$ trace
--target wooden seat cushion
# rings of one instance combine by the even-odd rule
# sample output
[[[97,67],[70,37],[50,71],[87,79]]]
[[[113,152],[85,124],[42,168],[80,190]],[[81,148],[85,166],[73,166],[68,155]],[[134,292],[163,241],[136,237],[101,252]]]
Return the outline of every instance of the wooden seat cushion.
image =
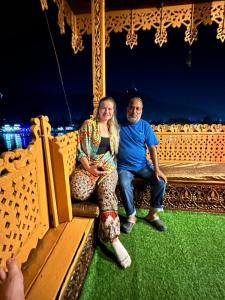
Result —
[[[168,180],[187,180],[216,181],[221,181],[225,180],[225,164],[223,163],[203,163],[199,162],[183,163],[174,163],[170,163],[160,164],[160,168],[164,173],[167,176]]]

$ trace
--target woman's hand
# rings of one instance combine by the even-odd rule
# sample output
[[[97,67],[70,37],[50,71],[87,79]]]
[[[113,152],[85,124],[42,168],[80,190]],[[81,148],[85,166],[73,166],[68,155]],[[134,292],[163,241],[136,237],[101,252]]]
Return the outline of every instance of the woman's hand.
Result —
[[[107,173],[102,165],[94,164],[92,165],[90,165],[88,169],[86,170],[94,176],[106,175],[105,174]]]

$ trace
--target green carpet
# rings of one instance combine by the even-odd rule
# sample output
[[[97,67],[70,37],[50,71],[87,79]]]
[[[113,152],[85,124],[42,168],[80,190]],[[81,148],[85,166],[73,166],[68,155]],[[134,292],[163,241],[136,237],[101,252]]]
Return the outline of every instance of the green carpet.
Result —
[[[79,300],[101,299],[109,300],[132,299],[150,299],[161,300],[178,299],[185,300],[194,299],[198,300],[219,299],[225,299],[225,215],[217,214],[167,211],[160,215],[168,227],[168,232],[158,232],[153,229],[143,220],[139,218],[133,230],[130,234],[121,234],[120,238],[130,254],[132,261],[132,265],[128,269],[124,270],[119,267],[117,263],[98,246],[89,269]],[[146,215],[147,210],[139,210],[138,215],[140,218]],[[124,214],[123,209],[119,214]]]

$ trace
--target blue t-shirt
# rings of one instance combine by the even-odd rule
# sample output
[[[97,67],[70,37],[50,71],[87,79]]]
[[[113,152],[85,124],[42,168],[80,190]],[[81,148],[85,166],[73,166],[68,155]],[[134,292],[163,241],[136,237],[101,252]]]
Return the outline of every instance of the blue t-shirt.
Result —
[[[141,119],[136,123],[131,123],[127,121],[123,121],[120,125],[120,139],[119,150],[117,158],[117,164],[118,170],[122,170],[137,171],[145,168],[148,162],[146,158],[146,146],[158,145],[158,141],[149,123]]]

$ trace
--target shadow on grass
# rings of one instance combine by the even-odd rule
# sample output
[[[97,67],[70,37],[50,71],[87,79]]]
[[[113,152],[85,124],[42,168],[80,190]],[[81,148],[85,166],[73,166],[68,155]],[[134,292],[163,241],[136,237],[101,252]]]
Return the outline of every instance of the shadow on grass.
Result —
[[[120,220],[120,222],[121,224],[125,222],[126,222],[127,218],[127,217],[119,213],[118,215]]]
[[[100,254],[102,258],[110,262],[111,264],[112,262],[114,263],[121,269],[122,269],[121,265],[119,263],[110,243],[111,242],[105,243],[104,243],[98,239],[97,244],[100,250],[99,254]]]

